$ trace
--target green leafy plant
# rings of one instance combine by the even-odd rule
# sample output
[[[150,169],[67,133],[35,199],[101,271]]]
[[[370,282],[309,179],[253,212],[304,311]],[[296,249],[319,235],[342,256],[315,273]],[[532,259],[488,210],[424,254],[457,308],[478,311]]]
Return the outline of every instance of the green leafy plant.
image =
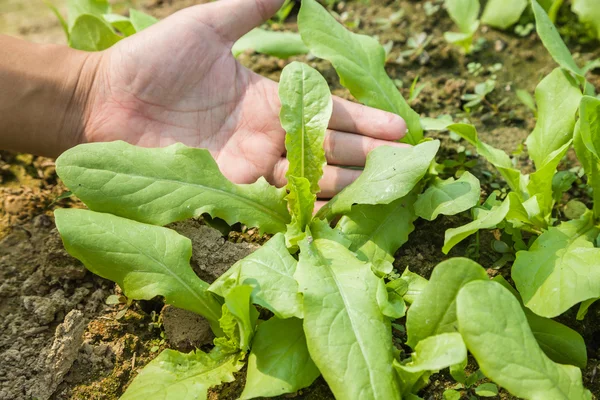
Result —
[[[459,32],[446,32],[443,37],[449,42],[460,46],[467,54],[472,52],[473,48],[473,37],[479,26],[479,19],[478,19],[480,8],[479,0],[446,0],[445,5],[449,15],[459,28]]]

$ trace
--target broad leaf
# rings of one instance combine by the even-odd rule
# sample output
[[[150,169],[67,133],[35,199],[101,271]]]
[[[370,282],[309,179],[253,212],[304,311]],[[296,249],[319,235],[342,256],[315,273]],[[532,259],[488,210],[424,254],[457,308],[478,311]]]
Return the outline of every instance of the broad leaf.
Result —
[[[457,313],[459,330],[469,350],[475,358],[483,373],[492,380],[516,396],[529,399],[574,399],[591,400],[591,393],[582,386],[581,371],[576,367],[557,364],[550,360],[539,347],[517,299],[506,289],[496,282],[484,281],[477,281],[467,284],[459,293],[457,299]]]
[[[501,29],[506,29],[518,22],[521,15],[527,6],[528,4],[527,0],[489,0],[486,5],[481,18],[482,23]]]
[[[240,399],[250,399],[258,397],[272,397],[294,392],[311,385],[320,374],[318,369],[310,357],[303,328],[302,320],[296,318],[284,319],[272,318],[260,325],[253,342],[252,350],[248,359],[248,369],[245,388],[241,395]]]
[[[588,23],[594,28],[596,37],[599,38],[600,36],[600,8],[598,7],[598,3],[594,0],[573,0],[571,4],[571,8],[573,12],[579,16],[580,21]]]
[[[166,303],[200,314],[207,318],[216,327],[221,313],[221,306],[214,296],[207,291],[208,285],[196,276],[189,264],[192,252],[192,246],[190,240],[169,229],[140,223],[112,215],[77,209],[59,209],[55,211],[56,224],[66,249],[71,255],[78,259],[92,272],[104,278],[114,281],[121,287],[128,298],[139,300],[149,300],[156,296],[164,296]]]
[[[465,124],[453,124],[446,127],[451,131],[457,134],[474,146],[479,154],[496,167],[507,183],[512,190],[520,194],[524,191],[521,174],[519,170],[515,169],[509,157],[505,152],[480,141],[476,130],[473,125]]]
[[[314,55],[327,60],[332,63],[338,74],[342,85],[349,89],[353,96],[363,103],[369,106],[398,114],[405,119],[409,131],[403,141],[415,145],[424,137],[418,114],[412,110],[385,71],[386,52],[376,39],[369,36],[355,34],[348,31],[340,24],[316,0],[307,0],[302,2],[301,8],[298,16],[298,24],[302,39]]]
[[[252,50],[256,52],[273,56],[284,59],[297,55],[305,54],[309,51],[299,34],[289,32],[269,31],[259,28],[255,28],[239,39],[232,47],[232,54],[236,57],[247,50]]]
[[[600,217],[600,160],[594,153],[589,150],[587,145],[584,142],[581,132],[581,123],[583,120],[581,117],[576,126],[573,144],[576,152],[577,157],[584,169],[587,177],[587,183],[590,188],[592,188],[593,202],[593,209],[595,217]]]
[[[130,20],[136,32],[139,32],[157,23],[158,19],[154,18],[154,17],[134,9],[130,9]]]
[[[454,215],[472,208],[478,204],[480,196],[480,183],[478,179],[467,171],[457,181],[452,178],[445,180],[436,178],[426,191],[419,196],[415,204],[415,211],[416,215],[430,221],[435,219],[439,214],[448,215]]]
[[[101,51],[110,48],[123,38],[116,34],[108,23],[101,17],[97,17],[93,15],[83,14],[76,19],[70,31],[69,46],[75,49],[86,51]]]
[[[465,258],[453,258],[437,265],[433,272],[427,285],[413,303],[408,312],[406,326],[408,337],[407,344],[413,348],[423,339],[444,333],[456,332],[456,297],[462,286],[473,280],[487,280],[487,273],[480,265],[473,261]]]
[[[69,30],[71,30],[75,24],[76,20],[81,16],[85,14],[94,16],[101,18],[112,11],[108,0],[67,0],[67,18]]]
[[[118,140],[118,142],[86,144],[68,150],[57,159],[57,172],[66,185],[92,210],[112,213],[142,222],[160,225],[199,216],[203,213],[223,219],[230,225],[240,222],[246,225],[259,227],[262,232],[274,233],[285,230],[290,218],[284,198],[286,191],[270,186],[263,178],[251,185],[237,185],[230,182],[222,175],[208,150],[192,148],[179,144],[153,149],[137,147]]]
[[[538,3],[536,0],[531,0],[531,5],[535,16],[536,24],[536,30],[544,45],[554,60],[556,62],[563,68],[568,70],[578,76],[583,76],[582,70],[576,64],[569,50],[563,41],[554,25],[542,7]]]
[[[535,128],[526,141],[529,154],[534,161],[537,169],[541,169],[550,155],[572,139],[576,115],[580,100],[582,95],[577,83],[562,69],[558,68],[545,77],[536,88],[535,95],[538,106],[538,118]]]
[[[323,174],[323,167],[326,163],[325,154],[323,146],[326,132],[332,112],[332,100],[328,85],[319,72],[305,64],[297,62],[293,62],[284,68],[279,82],[279,97],[281,102],[280,121],[287,134],[285,142],[289,166],[286,177],[292,176],[306,178],[309,182],[312,193],[318,193],[320,189],[318,184]]]
[[[252,294],[252,302],[268,309],[280,318],[302,317],[302,299],[298,291],[298,285],[293,276],[297,262],[287,250],[283,234],[277,234],[263,246],[248,256],[234,264],[227,272],[220,277],[210,286],[209,290],[223,297],[227,295],[231,289],[239,285],[246,285],[254,287]]]
[[[477,29],[478,23],[478,19],[480,8],[479,0],[445,0],[445,6],[451,18],[458,26],[461,32],[467,34],[472,34]]]
[[[499,283],[510,291],[519,301],[525,314],[530,327],[540,347],[551,360],[560,364],[569,364],[574,365],[580,368],[585,368],[587,364],[587,352],[586,345],[581,335],[572,329],[558,322],[551,319],[542,317],[534,313],[523,305],[520,294],[499,274],[493,280]]]
[[[107,14],[102,17],[116,29],[127,37],[132,35],[136,33],[136,31],[130,19],[121,15],[117,14]]]
[[[336,241],[315,238],[300,242],[300,261],[295,275],[304,298],[304,328],[310,354],[336,398],[387,399],[400,399],[399,386],[393,376],[392,364],[394,351],[392,343],[390,322],[380,311],[376,298],[377,291],[380,281],[371,271],[370,265],[356,259],[352,252]]]
[[[291,215],[291,222],[288,224],[286,234],[286,242],[289,247],[295,247],[298,241],[304,237],[306,228],[312,219],[316,195],[311,192],[310,183],[306,178],[300,178],[293,176],[287,176],[288,182],[286,188],[289,192],[286,198]]]
[[[385,205],[359,205],[352,207],[351,211],[340,219],[337,225],[337,229],[341,230],[347,238],[351,240],[350,250],[356,253],[359,259],[376,263],[382,261],[393,262],[395,253],[408,239],[409,234],[414,230],[413,222],[416,218],[413,208],[415,195],[409,195]]]
[[[397,364],[396,367],[409,372],[438,371],[456,364],[462,363],[467,357],[467,350],[459,333],[443,333],[425,338],[416,345],[414,351],[411,356],[410,362],[406,364]]]
[[[512,270],[512,277],[526,306],[537,314],[545,317],[552,318],[561,314],[577,303],[591,298],[600,297],[600,249],[594,247],[593,241],[600,231],[594,224],[592,213],[588,212],[581,219],[565,222],[544,232],[533,244],[528,251],[518,251]]]
[[[231,354],[224,354],[214,351],[208,354],[199,350],[186,354],[171,350],[164,350],[161,354],[147,365],[134,379],[120,399],[125,400],[147,400],[151,399],[172,400],[190,400],[207,399],[208,388],[227,382],[235,381],[234,373],[239,371],[243,366],[242,360],[243,353]]]
[[[424,176],[435,156],[439,147],[439,140],[425,142],[413,147],[399,148],[388,146],[383,146],[375,149],[368,155],[365,168],[361,175],[353,182],[327,203],[316,215],[321,218],[349,212],[353,204],[387,204],[407,195]]]

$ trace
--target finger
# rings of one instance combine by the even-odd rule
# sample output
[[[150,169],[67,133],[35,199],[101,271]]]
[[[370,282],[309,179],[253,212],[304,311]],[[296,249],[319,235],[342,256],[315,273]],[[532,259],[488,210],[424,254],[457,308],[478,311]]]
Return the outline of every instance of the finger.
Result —
[[[318,194],[318,198],[327,199],[332,197],[355,180],[356,180],[362,171],[349,169],[329,165],[325,165],[323,172],[323,176],[319,183],[321,190]],[[274,172],[271,183],[278,187],[283,187],[288,183],[285,175],[287,171],[289,163],[286,159],[282,158],[275,166]]]
[[[364,166],[368,153],[378,147],[386,145],[397,147],[411,147],[407,144],[378,139],[349,133],[331,130],[327,132],[324,143],[324,147],[327,161],[328,164],[347,166]]]
[[[388,112],[354,103],[334,96],[333,101],[333,112],[328,128],[340,131],[355,133],[379,139],[390,140],[399,140],[405,135],[407,128],[405,121],[398,115]]]
[[[276,13],[283,4],[284,0],[220,0],[214,3],[199,5],[191,8],[197,13],[197,17],[204,23],[211,26],[222,38],[233,43],[249,31],[265,22]]]

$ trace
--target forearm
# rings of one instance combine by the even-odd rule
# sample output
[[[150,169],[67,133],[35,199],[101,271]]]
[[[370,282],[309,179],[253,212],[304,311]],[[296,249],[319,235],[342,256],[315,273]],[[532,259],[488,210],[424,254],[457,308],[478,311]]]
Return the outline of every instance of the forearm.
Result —
[[[55,157],[65,150],[80,143],[88,112],[86,105],[98,63],[96,54],[77,51],[64,46],[34,44],[7,36],[0,35],[0,149],[11,150]]]

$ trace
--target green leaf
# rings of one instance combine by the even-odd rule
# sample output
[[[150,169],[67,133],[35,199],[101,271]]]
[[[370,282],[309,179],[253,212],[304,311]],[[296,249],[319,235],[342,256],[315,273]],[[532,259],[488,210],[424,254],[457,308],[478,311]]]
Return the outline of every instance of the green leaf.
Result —
[[[506,29],[518,22],[521,15],[527,6],[528,4],[527,0],[492,0],[488,1],[481,18],[482,23],[501,29]]]
[[[594,224],[592,213],[588,212],[580,219],[562,223],[556,227],[552,227],[537,238],[528,251],[518,251],[512,270],[512,277],[527,307],[537,314],[545,317],[552,318],[561,314],[577,303],[591,298],[600,297],[600,249],[594,247],[593,241],[600,231]]]
[[[331,62],[339,75],[341,84],[350,90],[351,94],[363,104],[397,114],[404,118],[408,127],[408,132],[403,141],[415,145],[421,141],[423,133],[418,114],[412,110],[385,71],[386,52],[376,39],[369,36],[354,34],[347,30],[340,24],[316,0],[307,0],[302,2],[301,8],[298,16],[298,22],[300,33],[304,42],[315,56],[325,59]]]
[[[393,262],[395,253],[402,245],[408,241],[408,236],[414,229],[413,223],[416,218],[413,207],[415,195],[409,195],[385,205],[359,205],[352,207],[351,211],[342,217],[338,223],[336,228],[343,232],[347,238],[351,240],[350,250],[356,253],[359,260],[377,263],[382,261]]]
[[[544,45],[556,63],[557,63],[563,68],[579,76],[583,76],[582,70],[576,64],[569,50],[563,41],[554,25],[542,7],[538,3],[536,0],[531,0],[531,5],[535,16],[536,24],[536,30]]]
[[[161,354],[147,365],[134,379],[120,399],[121,400],[147,400],[151,399],[172,400],[188,400],[207,399],[208,388],[227,382],[235,381],[234,373],[239,371],[244,366],[241,361],[243,357],[242,353],[232,354],[224,354],[214,351],[208,354],[199,350],[186,354],[171,350],[164,350]]]
[[[500,275],[492,279],[511,291],[521,304],[524,311],[530,327],[540,347],[549,358],[560,364],[569,364],[574,365],[580,368],[585,368],[587,364],[587,352],[586,345],[581,335],[572,329],[558,322],[551,319],[542,317],[536,314],[524,306],[520,294]]]
[[[319,182],[323,174],[323,167],[326,163],[325,154],[323,146],[326,132],[332,112],[332,99],[327,82],[319,72],[305,64],[294,61],[283,69],[279,85],[279,97],[281,102],[280,121],[287,134],[285,143],[289,162],[289,166],[286,177],[292,176],[306,178],[310,183],[311,192],[316,194],[320,191]]]
[[[214,296],[207,291],[208,285],[196,276],[189,264],[192,252],[191,241],[169,229],[143,224],[108,214],[99,213],[80,209],[56,209],[55,214],[56,224],[66,249],[72,256],[78,259],[92,272],[104,278],[114,281],[121,287],[128,298],[139,300],[149,300],[158,295],[165,297],[165,302],[174,306],[191,311],[204,316],[216,327],[221,313],[221,306]]]
[[[518,193],[523,192],[522,176],[519,170],[514,168],[510,158],[504,151],[495,148],[489,145],[479,141],[477,131],[473,125],[465,124],[453,124],[446,127],[452,132],[454,132],[474,146],[479,154],[496,167],[507,183],[512,190]]]
[[[289,192],[286,199],[292,218],[291,222],[287,226],[287,230],[285,234],[287,247],[294,248],[300,240],[305,236],[305,229],[311,221],[313,217],[314,206],[316,199],[316,195],[311,193],[310,182],[305,178],[300,178],[293,176],[287,176],[288,181],[286,188]]]
[[[592,153],[596,158],[600,158],[600,100],[590,96],[585,96],[581,98],[580,111],[580,128],[581,138],[588,151]]]
[[[536,101],[538,105],[538,118],[535,128],[526,141],[529,154],[534,161],[538,170],[542,168],[551,154],[572,140],[576,114],[582,94],[577,84],[563,69],[557,68],[543,79],[537,87],[535,93]]]
[[[230,182],[222,175],[208,150],[187,147],[181,144],[176,144],[163,148],[140,148],[118,140],[118,142],[86,144],[68,150],[57,159],[57,172],[66,185],[92,210],[112,213],[142,222],[160,225],[199,216],[204,213],[223,219],[230,225],[240,222],[246,225],[259,227],[262,232],[276,233],[284,231],[290,218],[284,198],[285,191],[271,186],[262,178],[250,185],[237,185]]]
[[[583,22],[588,23],[594,28],[596,37],[599,38],[600,36],[600,9],[597,3],[593,0],[573,0],[571,4],[571,9],[574,13],[578,15],[579,19]]]
[[[414,349],[419,342],[429,337],[444,333],[456,332],[456,296],[463,285],[474,280],[487,280],[487,273],[477,262],[464,258],[452,258],[437,265],[433,272],[427,285],[413,303],[408,312],[406,325],[408,338],[407,344]]]
[[[233,45],[232,52],[235,58],[247,50],[252,50],[258,53],[269,55],[284,59],[297,55],[305,54],[309,51],[299,34],[288,32],[270,31],[259,28],[255,28],[242,37]]]
[[[106,14],[110,14],[111,8],[108,0],[67,0],[67,12],[68,18],[67,18],[69,30],[72,30],[78,18],[85,14],[95,16],[101,19]]]
[[[484,374],[492,380],[516,396],[529,399],[564,399],[591,399],[591,393],[582,386],[581,372],[578,368],[554,363],[546,356],[537,344],[518,301],[509,291],[496,282],[482,280],[469,283],[460,290],[457,299],[457,314],[459,331],[469,350],[473,355]]]
[[[478,23],[478,19],[480,8],[479,0],[445,0],[445,6],[451,18],[458,26],[461,32],[472,34],[477,29]]]
[[[101,17],[97,17],[93,15],[83,14],[77,18],[72,27],[70,33],[69,42],[69,46],[75,49],[92,52],[105,50],[111,47],[123,38],[116,34],[108,23]]]
[[[344,214],[349,212],[354,204],[387,204],[407,195],[424,176],[435,156],[439,147],[439,140],[425,142],[413,147],[399,148],[388,146],[380,146],[368,154],[364,171],[356,180],[328,202],[316,216],[320,218],[337,214]]]
[[[413,304],[415,300],[419,297],[425,288],[429,284],[428,280],[415,273],[411,272],[408,267],[403,271],[400,279],[404,280],[408,286],[407,292],[403,295],[403,299],[409,304]]]
[[[448,389],[443,392],[443,396],[444,400],[459,400],[461,399],[461,395],[460,392],[457,391],[452,389]]]
[[[438,371],[456,364],[462,363],[467,357],[467,350],[459,333],[443,333],[433,336],[426,337],[417,343],[411,356],[411,360],[408,364],[400,365],[396,365],[396,368],[404,369],[409,372]]]
[[[293,318],[283,320],[275,318],[271,319],[259,325],[248,360],[248,369],[245,388],[239,399],[250,399],[258,397],[273,397],[288,393],[292,393],[311,385],[320,373],[309,354],[303,329],[302,320]]]
[[[132,24],[129,18],[123,16],[118,14],[107,14],[102,17],[116,29],[127,37],[132,35],[136,33],[135,29]]]
[[[376,295],[380,280],[371,271],[370,265],[356,259],[352,252],[336,241],[313,238],[312,242],[306,239],[300,242],[300,259],[295,276],[304,300],[304,328],[310,354],[336,398],[355,398],[359,393],[361,399],[400,399],[399,386],[393,376],[392,363],[394,356],[389,319],[383,316],[377,302]]]
[[[240,350],[245,352],[250,349],[250,345],[254,334],[258,317],[258,312],[252,304],[251,299],[253,288],[247,285],[241,285],[233,288],[225,295],[225,305],[235,319],[238,326],[238,333]]]
[[[498,395],[498,388],[495,384],[491,383],[484,383],[475,388],[475,392],[478,396],[483,397],[494,397]]]
[[[600,298],[592,298],[594,299],[589,299],[581,303],[577,313],[576,319],[579,320],[584,320],[587,313],[592,304],[593,304],[600,299]],[[576,366],[578,364],[572,363]]]
[[[430,221],[436,219],[439,214],[448,215],[454,215],[470,209],[478,204],[480,196],[480,183],[478,179],[467,171],[457,180],[451,178],[444,180],[437,178],[433,182],[424,193],[420,194],[415,204],[415,212],[417,216]]]
[[[268,309],[281,319],[289,318],[293,316],[302,318],[302,298],[298,291],[298,285],[293,276],[296,269],[297,262],[290,254],[286,246],[284,235],[279,233],[272,238],[263,246],[248,256],[236,263],[210,286],[209,290],[223,297],[227,295],[232,288],[241,285],[246,285],[254,287],[252,294],[252,302]]]
[[[581,124],[584,118],[580,118],[575,128],[574,142],[573,143],[576,153],[578,159],[582,165],[587,176],[587,184],[592,189],[593,201],[593,209],[595,217],[600,217],[600,159],[591,152],[583,139],[581,131]],[[587,116],[583,117],[587,120]]]
[[[158,19],[150,15],[144,13],[140,11],[134,9],[130,9],[129,11],[131,23],[136,32],[139,32],[157,23],[158,23]]]

